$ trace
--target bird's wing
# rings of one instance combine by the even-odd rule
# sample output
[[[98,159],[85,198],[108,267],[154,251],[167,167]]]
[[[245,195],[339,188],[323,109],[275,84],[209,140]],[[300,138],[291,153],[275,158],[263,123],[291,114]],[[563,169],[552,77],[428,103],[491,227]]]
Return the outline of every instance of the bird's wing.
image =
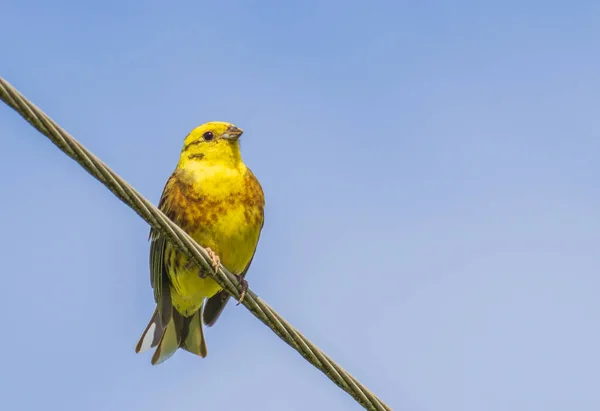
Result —
[[[162,324],[168,324],[172,310],[172,305],[170,293],[170,281],[168,273],[168,268],[165,262],[165,254],[167,251],[167,239],[152,227],[148,238],[151,240],[150,251],[150,277],[151,285],[154,290],[154,296],[161,318]],[[164,187],[158,207],[161,211],[165,212],[165,204],[168,197],[171,185],[172,175]]]

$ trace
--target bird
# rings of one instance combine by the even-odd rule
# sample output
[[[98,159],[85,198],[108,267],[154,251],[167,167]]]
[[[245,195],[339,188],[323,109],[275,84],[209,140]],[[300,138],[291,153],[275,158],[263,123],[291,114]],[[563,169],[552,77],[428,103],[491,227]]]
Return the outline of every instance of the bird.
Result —
[[[186,136],[177,166],[165,184],[158,207],[170,219],[187,233],[200,245],[205,248],[210,257],[212,267],[216,270],[221,265],[239,278],[242,285],[240,301],[244,298],[247,287],[246,275],[254,257],[264,223],[265,198],[260,182],[242,160],[239,139],[243,132],[241,128],[227,122],[214,121],[205,123],[195,128]],[[150,277],[156,308],[135,349],[137,354],[156,347],[151,360],[152,365],[160,364],[169,358],[180,348],[204,358],[208,354],[202,325],[213,326],[229,300],[229,294],[218,285],[207,273],[206,268],[200,268],[155,229],[151,228],[149,237],[150,243]]]

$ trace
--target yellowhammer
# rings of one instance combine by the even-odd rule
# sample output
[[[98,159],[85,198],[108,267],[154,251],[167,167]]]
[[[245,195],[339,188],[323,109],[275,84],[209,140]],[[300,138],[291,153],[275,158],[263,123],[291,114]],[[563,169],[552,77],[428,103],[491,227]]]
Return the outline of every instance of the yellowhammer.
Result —
[[[185,139],[178,165],[166,184],[159,203],[159,209],[209,251],[214,268],[221,263],[233,274],[239,275],[245,285],[244,277],[252,261],[264,221],[264,195],[258,180],[242,161],[238,139],[242,135],[242,130],[227,122],[209,122],[194,129]],[[157,307],[136,348],[137,353],[152,347],[157,347],[152,359],[152,365],[166,361],[179,347],[203,357],[208,355],[203,333],[202,321],[209,326],[214,325],[230,296],[203,270],[190,261],[155,230],[151,229],[150,266],[151,283]]]

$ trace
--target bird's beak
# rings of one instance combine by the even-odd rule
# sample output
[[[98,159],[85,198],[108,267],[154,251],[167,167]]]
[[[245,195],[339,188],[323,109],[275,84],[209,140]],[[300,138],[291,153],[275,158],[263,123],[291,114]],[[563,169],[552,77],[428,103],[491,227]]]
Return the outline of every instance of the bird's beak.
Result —
[[[243,130],[235,126],[230,126],[225,132],[222,136],[222,138],[233,141],[236,141],[242,135],[243,131]]]

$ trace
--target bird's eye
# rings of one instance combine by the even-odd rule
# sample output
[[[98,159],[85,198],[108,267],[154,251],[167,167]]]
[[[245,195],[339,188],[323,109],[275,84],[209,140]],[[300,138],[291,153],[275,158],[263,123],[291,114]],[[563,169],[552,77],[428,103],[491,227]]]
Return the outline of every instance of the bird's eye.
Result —
[[[203,134],[203,139],[206,141],[211,141],[214,137],[213,133],[209,131]]]

